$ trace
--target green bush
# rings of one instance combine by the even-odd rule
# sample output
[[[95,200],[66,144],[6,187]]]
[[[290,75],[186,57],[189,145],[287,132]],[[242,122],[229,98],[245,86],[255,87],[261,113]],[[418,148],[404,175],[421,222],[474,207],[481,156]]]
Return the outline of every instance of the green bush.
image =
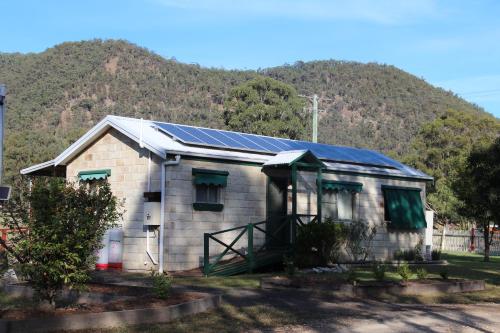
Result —
[[[356,270],[357,269],[355,269],[351,267],[348,271],[347,273],[346,280],[350,283],[356,284],[355,283],[357,282],[358,278],[358,274]]]
[[[172,286],[173,278],[164,274],[161,274],[156,272],[152,272],[153,291],[155,296],[158,298],[165,299],[169,297],[170,295]]]
[[[426,279],[428,274],[428,272],[423,268],[418,268],[416,271],[416,272],[418,279]]]
[[[401,276],[402,280],[406,282],[407,281],[410,279],[413,274],[408,264],[409,263],[404,262],[398,266],[397,273]]]
[[[387,266],[383,264],[376,262],[372,267],[373,274],[376,280],[378,281],[382,281],[385,279],[386,269],[387,271]]]
[[[345,232],[342,223],[336,223],[329,219],[328,219],[321,223],[310,223],[305,225],[298,229],[298,233],[296,242],[297,250],[297,255],[296,260],[298,265],[302,267],[319,266],[317,265],[324,266],[330,263],[337,262],[340,254],[341,247],[345,240]]]
[[[292,256],[284,256],[284,260],[283,262],[285,273],[289,276],[294,276],[296,272],[295,260],[294,259]]]
[[[439,272],[441,273],[439,273],[442,278],[442,279],[447,280],[449,277],[449,273],[447,268],[446,267],[444,268]]]
[[[423,258],[420,252],[415,249],[409,249],[407,250],[396,250],[393,255],[394,260],[403,261],[423,261]]]
[[[8,244],[2,243],[12,258],[12,264],[19,268],[20,275],[30,283],[38,297],[54,305],[56,293],[64,287],[80,289],[89,278],[89,269],[95,264],[96,252],[102,245],[102,238],[106,230],[114,225],[121,215],[118,211],[119,205],[107,182],[99,182],[90,186],[84,183],[79,185],[68,183],[55,179],[35,179],[31,191],[20,192],[3,207],[4,213],[3,225],[10,229],[19,230],[10,237]]]
[[[432,260],[434,261],[441,260],[441,251],[439,250],[432,250],[431,255]]]
[[[361,221],[355,221],[343,225],[345,236],[346,249],[348,253],[352,258],[356,262],[360,261],[363,262],[370,256],[371,250],[372,242],[376,234],[376,226],[370,226],[367,222]]]

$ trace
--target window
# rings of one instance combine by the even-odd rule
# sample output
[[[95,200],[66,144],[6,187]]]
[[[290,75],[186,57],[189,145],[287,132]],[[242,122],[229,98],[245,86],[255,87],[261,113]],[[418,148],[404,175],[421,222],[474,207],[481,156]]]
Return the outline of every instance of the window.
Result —
[[[354,195],[352,192],[344,191],[338,191],[337,194],[337,215],[339,220],[353,220],[353,207]]]
[[[223,207],[222,201],[222,190],[227,184],[227,178],[229,173],[226,171],[199,169],[192,169],[193,178],[193,182],[195,186],[195,190],[193,207],[195,210],[210,211],[222,211]]]
[[[382,189],[384,196],[384,219],[389,222],[389,227],[393,229],[417,229],[426,228],[427,224],[426,224],[422,200],[420,194],[421,188],[413,188],[389,186],[382,185]]]
[[[196,202],[201,203],[219,203],[219,186],[214,185],[198,184],[200,185],[196,185]]]
[[[357,194],[362,191],[362,183],[339,181],[323,180],[322,187],[325,192],[323,196],[323,203],[325,206],[323,210],[325,217],[331,217],[336,220],[346,220],[348,221],[357,219],[357,213],[356,209],[357,205]]]

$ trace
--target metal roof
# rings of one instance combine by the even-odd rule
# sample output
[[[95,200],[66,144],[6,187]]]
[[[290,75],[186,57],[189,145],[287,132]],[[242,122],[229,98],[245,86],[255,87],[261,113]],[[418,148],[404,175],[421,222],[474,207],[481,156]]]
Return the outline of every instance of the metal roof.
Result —
[[[279,155],[283,157],[294,151],[310,151],[327,165],[327,169],[365,174],[374,174],[426,180],[432,180],[433,178],[418,170],[412,168],[373,150],[331,145],[242,133],[160,122],[115,116],[107,116],[53,160],[21,170],[22,174],[31,174],[39,168],[45,168],[49,166],[65,165],[110,128],[113,128],[162,158],[166,158],[167,154],[176,154],[199,157],[223,159],[263,164]]]

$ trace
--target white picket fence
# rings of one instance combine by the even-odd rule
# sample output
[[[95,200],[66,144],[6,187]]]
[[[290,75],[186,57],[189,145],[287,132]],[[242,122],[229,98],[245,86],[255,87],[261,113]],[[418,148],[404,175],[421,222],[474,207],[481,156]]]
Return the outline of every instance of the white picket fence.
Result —
[[[462,252],[469,252],[484,253],[484,238],[481,232],[475,231],[473,238],[471,233],[473,232],[465,230],[446,230],[443,247],[443,251]],[[496,233],[493,237],[493,241],[490,248],[490,255],[500,255],[500,234]],[[441,249],[442,233],[434,231],[433,236],[433,249]],[[472,241],[474,246],[472,248]]]

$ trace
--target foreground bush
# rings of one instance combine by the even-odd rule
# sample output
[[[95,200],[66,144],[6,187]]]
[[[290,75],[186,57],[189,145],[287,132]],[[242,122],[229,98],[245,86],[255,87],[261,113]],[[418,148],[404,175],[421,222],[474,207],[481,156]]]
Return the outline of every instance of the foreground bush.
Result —
[[[74,184],[68,184],[56,179],[46,180],[38,179],[34,182],[31,192],[21,193],[3,208],[2,213],[6,227],[15,230],[8,244],[0,241],[17,265],[21,274],[31,285],[39,298],[54,304],[56,293],[64,287],[79,288],[89,279],[88,271],[95,263],[97,250],[101,247],[101,240],[106,230],[114,225],[120,217],[117,200],[112,194],[108,183],[104,182]]]
[[[297,264],[302,267],[307,266],[324,266],[330,263],[337,262],[340,255],[341,247],[345,241],[345,231],[342,224],[333,222],[330,218],[321,223],[310,223],[298,228],[298,232],[296,244],[297,248]]]

